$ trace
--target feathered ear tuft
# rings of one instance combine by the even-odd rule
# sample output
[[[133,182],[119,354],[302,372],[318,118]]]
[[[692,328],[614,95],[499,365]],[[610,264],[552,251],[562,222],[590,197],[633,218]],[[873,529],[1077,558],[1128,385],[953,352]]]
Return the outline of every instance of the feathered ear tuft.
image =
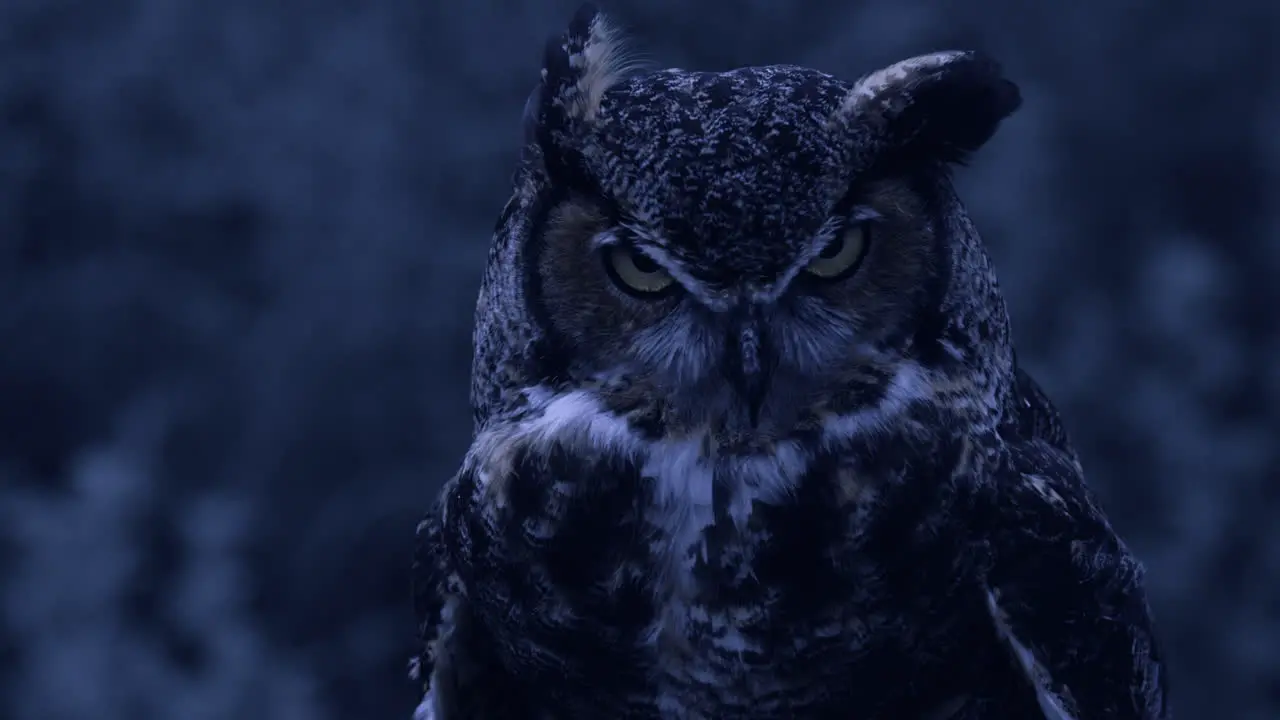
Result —
[[[992,137],[1000,122],[1019,108],[1022,99],[1017,85],[1005,78],[997,62],[977,52],[950,51],[914,57],[869,74],[856,83],[832,118],[833,124],[843,129],[857,146],[859,171],[869,171],[871,166],[896,165],[915,162],[962,163]]]
[[[541,83],[537,97],[536,122],[542,129],[570,133],[595,120],[605,92],[634,69],[635,64],[627,50],[621,33],[593,4],[587,3],[580,7],[561,36],[551,39],[545,49]]]
[[[597,119],[606,92],[639,66],[628,52],[621,33],[593,4],[586,3],[577,10],[564,33],[548,41],[544,55],[541,81],[526,104],[524,123],[526,141],[540,148],[542,159],[549,172],[566,182],[582,181],[578,141]]]

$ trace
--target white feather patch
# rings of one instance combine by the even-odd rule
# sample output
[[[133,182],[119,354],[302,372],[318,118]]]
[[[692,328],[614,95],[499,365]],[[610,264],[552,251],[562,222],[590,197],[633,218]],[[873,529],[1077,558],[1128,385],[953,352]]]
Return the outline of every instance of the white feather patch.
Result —
[[[629,52],[622,33],[603,14],[597,13],[589,28],[589,35],[581,52],[570,55],[570,67],[579,74],[574,90],[572,101],[565,106],[570,116],[590,122],[595,120],[606,91],[623,79],[638,65],[633,55]]]
[[[429,689],[414,711],[412,720],[436,720],[437,716],[435,708],[435,702],[434,693]]]
[[[899,367],[887,389],[883,400],[876,406],[832,418],[824,425],[823,440],[830,444],[838,444],[849,439],[881,432],[914,401],[930,398],[936,393],[937,381],[929,376],[928,371],[913,363],[905,363]]]
[[[1077,720],[1063,706],[1062,702],[1046,685],[1047,672],[1034,656],[1031,650],[1018,639],[1011,629],[1003,612],[999,607],[996,594],[988,588],[986,595],[988,610],[994,622],[999,636],[1009,647],[1019,668],[1029,683],[1034,687],[1039,705],[1046,720]]]
[[[944,51],[914,57],[903,60],[871,73],[856,82],[853,88],[845,98],[835,116],[847,118],[865,111],[887,90],[903,84],[918,74],[939,68],[966,57],[969,53],[962,51]]]

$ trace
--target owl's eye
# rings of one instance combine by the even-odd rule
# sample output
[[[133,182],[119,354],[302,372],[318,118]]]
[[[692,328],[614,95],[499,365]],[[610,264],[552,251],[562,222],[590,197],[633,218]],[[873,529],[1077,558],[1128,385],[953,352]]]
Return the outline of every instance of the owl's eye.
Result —
[[[850,226],[822,250],[806,267],[806,272],[823,279],[837,279],[855,270],[863,258],[868,246],[868,223],[862,222]]]
[[[604,258],[607,271],[611,278],[625,290],[634,294],[646,295],[660,293],[672,286],[674,279],[668,272],[650,258],[631,247],[623,245],[616,245],[606,248]]]

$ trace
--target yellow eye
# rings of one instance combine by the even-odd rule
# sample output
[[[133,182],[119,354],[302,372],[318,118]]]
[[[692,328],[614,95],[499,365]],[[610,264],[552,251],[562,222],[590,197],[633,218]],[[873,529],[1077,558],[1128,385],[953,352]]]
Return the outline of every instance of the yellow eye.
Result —
[[[675,278],[650,258],[631,247],[614,245],[605,249],[605,263],[610,275],[623,289],[633,293],[652,294],[664,291],[673,284]]]
[[[867,228],[865,223],[857,223],[847,228],[843,233],[824,248],[806,267],[807,272],[820,278],[831,279],[841,276],[857,266],[863,257],[867,246]]]

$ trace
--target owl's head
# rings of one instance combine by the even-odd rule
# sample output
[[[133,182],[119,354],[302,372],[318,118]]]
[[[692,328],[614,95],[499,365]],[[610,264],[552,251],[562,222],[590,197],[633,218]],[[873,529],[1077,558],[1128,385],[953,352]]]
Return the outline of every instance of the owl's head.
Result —
[[[1011,364],[1005,312],[986,255],[950,185],[947,169],[984,144],[1020,101],[1017,89],[991,60],[970,52],[945,52],[908,59],[851,83],[811,69],[789,66],[749,67],[726,72],[642,71],[630,64],[616,31],[589,5],[547,47],[541,81],[525,108],[526,143],[514,195],[499,221],[478,308],[473,395],[479,422],[513,407],[520,391],[533,387],[590,390],[605,406],[668,435],[703,428],[774,439],[832,419],[873,412],[886,404],[949,394],[976,407],[997,404]]]

